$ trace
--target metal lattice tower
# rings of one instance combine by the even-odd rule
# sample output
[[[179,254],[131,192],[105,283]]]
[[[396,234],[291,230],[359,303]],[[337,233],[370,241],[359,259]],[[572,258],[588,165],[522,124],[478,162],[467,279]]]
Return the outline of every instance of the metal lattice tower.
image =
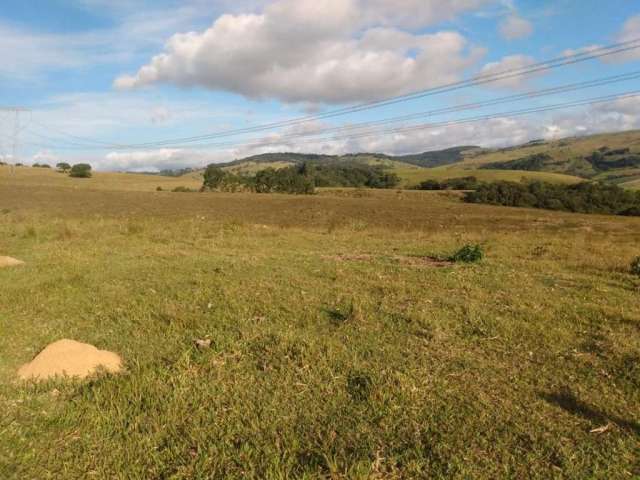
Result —
[[[17,163],[17,155],[19,151],[20,141],[20,133],[25,129],[27,125],[22,123],[21,115],[32,112],[28,108],[17,106],[0,106],[0,113],[8,114],[11,119],[8,123],[13,123],[10,134],[4,137],[10,139],[11,155],[11,172],[14,173],[15,164]]]

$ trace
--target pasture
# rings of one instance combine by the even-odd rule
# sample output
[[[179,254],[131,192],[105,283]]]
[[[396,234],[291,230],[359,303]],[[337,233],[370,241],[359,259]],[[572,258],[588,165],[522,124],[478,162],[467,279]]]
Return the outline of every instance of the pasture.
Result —
[[[628,479],[640,477],[640,278],[629,273],[630,260],[639,255],[640,219],[463,204],[454,192],[326,190],[315,196],[154,192],[156,186],[185,185],[185,179],[99,174],[85,181],[33,170],[16,177],[0,176],[0,254],[20,258],[26,265],[0,271],[0,478],[507,478]],[[119,353],[125,361],[125,373],[76,382],[23,383],[16,380],[16,370],[51,342],[67,337]],[[487,257],[476,265],[438,261],[466,244],[481,244]],[[211,348],[196,348],[196,339],[211,339]]]

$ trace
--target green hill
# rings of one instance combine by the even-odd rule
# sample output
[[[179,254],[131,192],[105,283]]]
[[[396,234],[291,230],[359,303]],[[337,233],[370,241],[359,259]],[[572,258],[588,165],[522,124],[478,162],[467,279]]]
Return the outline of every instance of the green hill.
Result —
[[[222,169],[239,174],[246,173],[253,173],[264,168],[282,168],[307,162],[322,163],[358,163],[370,165],[377,165],[391,168],[408,167],[424,167],[429,168],[456,163],[464,159],[467,152],[477,151],[479,147],[467,146],[462,146],[441,150],[401,156],[394,156],[377,153],[361,153],[341,155],[333,155],[294,153],[289,152],[260,154],[217,165]]]
[[[511,170],[554,173],[573,176],[588,180],[595,180],[618,184],[630,188],[636,188],[640,179],[640,130],[617,133],[568,138],[549,142],[541,141],[531,142],[522,146],[493,150],[487,150],[466,156],[464,160],[455,166],[469,169],[502,171]]]
[[[362,164],[382,167],[399,176],[403,187],[412,187],[427,179],[441,180],[472,175],[483,181],[508,180],[516,181],[527,180],[539,180],[560,183],[574,183],[586,180],[594,180],[617,184],[626,188],[640,189],[640,131],[626,132],[567,138],[553,141],[535,140],[522,145],[498,149],[488,149],[472,146],[461,146],[409,155],[394,156],[378,153],[360,153],[341,155],[331,155],[289,152],[260,154],[219,164],[222,169],[238,175],[250,175],[267,168],[279,169],[308,162],[315,163]],[[189,173],[189,177],[200,176],[201,170]]]

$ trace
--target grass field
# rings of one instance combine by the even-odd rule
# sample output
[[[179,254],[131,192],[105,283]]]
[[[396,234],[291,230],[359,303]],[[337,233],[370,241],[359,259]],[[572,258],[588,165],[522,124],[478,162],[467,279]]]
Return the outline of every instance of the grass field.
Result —
[[[121,173],[93,172],[92,178],[82,179],[72,178],[67,175],[52,169],[48,169],[25,167],[18,167],[13,170],[8,166],[0,166],[0,187],[9,186],[22,186],[32,188],[64,187],[72,189],[91,190],[153,191],[160,187],[165,190],[171,190],[176,187],[183,186],[194,189],[200,188],[202,184],[202,178],[196,173],[189,174],[179,177],[171,177],[141,174]]]
[[[463,204],[455,194],[411,191],[328,190],[314,196],[153,192],[156,185],[184,184],[184,179],[99,174],[85,184],[26,168],[13,178],[0,171],[0,254],[24,259],[26,266],[0,270],[0,479],[91,478],[286,478],[633,479],[640,475],[640,279],[627,272],[631,260],[640,254],[640,219],[586,215]],[[50,342],[68,337],[122,354],[127,372],[83,382],[18,383],[15,370]],[[479,264],[437,264],[425,257],[447,255],[466,243],[481,243],[487,255]],[[213,348],[202,351],[194,347],[194,339],[209,337]],[[591,431],[608,425],[603,434]]]
[[[393,170],[401,179],[403,185],[407,187],[411,187],[416,185],[425,180],[435,180],[442,181],[448,179],[471,176],[475,176],[478,180],[487,182],[500,181],[512,181],[519,182],[523,180],[533,180],[544,181],[554,183],[564,183],[569,184],[584,181],[584,179],[569,175],[547,172],[524,171],[510,170],[483,170],[475,169],[465,165],[457,164],[453,165],[433,168],[397,168]]]

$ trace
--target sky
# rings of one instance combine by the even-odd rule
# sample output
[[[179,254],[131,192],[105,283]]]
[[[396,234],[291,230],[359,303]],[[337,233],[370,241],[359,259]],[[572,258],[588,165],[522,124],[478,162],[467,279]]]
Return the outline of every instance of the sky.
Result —
[[[640,82],[640,48],[509,78],[491,78],[545,61],[593,52],[611,45],[640,39],[640,2],[623,0],[278,0],[2,0],[0,11],[0,108],[20,106],[26,111],[0,110],[0,160],[26,163],[89,162],[98,170],[155,171],[229,161],[256,153],[289,151],[334,154],[365,152],[408,154],[460,145],[500,147],[536,140],[640,128]],[[492,80],[481,84],[435,92],[431,90],[479,76]],[[570,107],[561,104],[616,95],[627,97]],[[416,92],[429,94],[381,105],[374,103]],[[553,107],[557,109],[516,115],[515,111]],[[576,87],[553,95],[548,89],[569,85]],[[579,83],[604,80],[600,85],[576,88]]]

